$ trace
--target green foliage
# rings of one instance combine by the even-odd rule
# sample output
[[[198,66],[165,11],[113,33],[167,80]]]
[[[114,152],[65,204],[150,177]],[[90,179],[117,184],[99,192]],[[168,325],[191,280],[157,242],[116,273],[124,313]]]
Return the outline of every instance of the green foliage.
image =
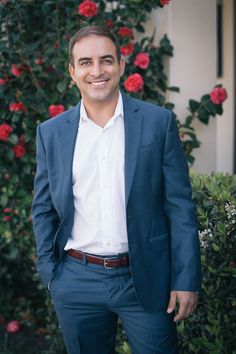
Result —
[[[35,162],[35,133],[36,125],[48,118],[50,105],[62,105],[67,109],[78,102],[79,93],[69,77],[67,48],[69,39],[80,27],[90,23],[105,24],[111,19],[113,32],[118,36],[122,46],[134,42],[134,51],[126,57],[127,69],[121,83],[122,88],[125,80],[133,73],[138,73],[144,78],[144,90],[130,95],[174,110],[174,105],[166,100],[167,91],[179,92],[177,87],[168,87],[168,78],[165,72],[165,61],[173,55],[173,48],[167,36],[163,37],[158,46],[154,44],[155,32],[151,38],[145,36],[144,25],[148,15],[154,8],[161,7],[159,0],[148,0],[96,1],[99,10],[97,16],[86,18],[78,13],[78,6],[83,1],[67,0],[47,0],[43,1],[23,0],[1,0],[0,5],[0,19],[1,23],[0,44],[0,103],[1,115],[0,126],[5,123],[12,129],[5,140],[0,139],[0,250],[1,254],[0,265],[1,290],[0,297],[0,334],[0,353],[33,353],[32,347],[38,348],[42,354],[63,353],[63,345],[52,305],[40,281],[35,268],[35,247],[32,231],[31,208]],[[210,117],[222,113],[222,106],[211,103],[209,95],[204,95],[199,102],[190,99],[189,108],[190,114],[183,124],[179,122],[180,134],[188,161],[193,162],[192,150],[200,145],[192,125],[192,120],[196,118],[207,124]],[[199,195],[195,197],[200,203],[199,218],[202,231],[209,228],[208,223],[211,213],[216,217],[214,233],[223,235],[226,212],[221,206],[222,216],[205,197]],[[211,247],[212,253],[217,256],[215,260],[227,254],[231,262],[236,259],[231,252],[233,245],[228,241],[222,245],[223,236],[217,236]],[[210,263],[209,282],[219,282],[219,287],[224,284],[223,295],[227,290],[227,286],[231,273],[227,273],[226,268],[233,272],[232,268],[225,266],[218,275],[214,270],[214,264]],[[229,347],[227,333],[213,334],[210,341],[207,328],[200,329],[198,324],[195,338],[215,344],[214,337]],[[18,334],[6,335],[5,328],[6,322],[13,319],[20,321],[22,328]],[[147,69],[143,69],[133,64],[136,57],[139,52],[149,54],[150,63]],[[231,177],[222,177],[222,181],[232,190],[233,198],[229,197],[226,190],[221,186],[222,200],[235,200],[235,191]],[[127,36],[120,36],[119,31],[122,26],[144,34],[139,42]],[[117,339],[117,352],[129,354],[129,349],[121,329]],[[214,329],[214,324],[209,321],[217,320],[214,316],[209,320],[203,307],[197,321]],[[212,195],[217,186],[209,190],[211,181],[207,181],[207,193],[202,186],[196,187],[196,191]],[[188,342],[184,338],[191,332],[187,320],[183,333],[182,347],[186,348]],[[209,309],[221,310],[221,305],[209,304]],[[232,319],[233,311],[231,315],[226,313],[222,323]],[[208,247],[203,254],[203,262],[208,261]],[[191,340],[191,345],[197,348],[199,344]],[[227,306],[235,302],[231,296]],[[17,108],[12,109],[12,104],[18,104]],[[193,183],[201,183],[196,177]],[[189,345],[188,354],[193,349]]]
[[[236,346],[236,274],[236,176],[225,175],[221,174],[213,174],[205,176],[197,175],[192,175],[193,194],[196,204],[199,223],[199,234],[201,246],[202,280],[202,290],[200,296],[200,300],[197,312],[187,320],[183,322],[178,326],[181,349],[183,353],[195,353],[226,354],[233,353]]]

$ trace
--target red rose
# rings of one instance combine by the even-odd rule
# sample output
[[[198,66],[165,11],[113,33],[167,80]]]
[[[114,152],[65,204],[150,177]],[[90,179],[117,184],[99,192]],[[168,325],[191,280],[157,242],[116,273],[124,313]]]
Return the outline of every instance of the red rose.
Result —
[[[134,65],[140,67],[142,69],[147,69],[148,67],[150,62],[150,58],[148,53],[139,53],[136,57],[134,63]]]
[[[111,19],[107,19],[106,22],[106,26],[110,29],[112,29],[114,25],[112,20]]]
[[[83,16],[87,17],[91,17],[97,15],[98,13],[98,6],[94,2],[89,0],[84,0],[78,7],[78,13]]]
[[[124,85],[125,89],[130,92],[137,92],[142,90],[144,85],[144,81],[141,75],[137,73],[131,75],[125,80]]]
[[[21,64],[20,65],[12,64],[10,68],[11,71],[13,75],[17,77],[21,75],[23,73],[28,73],[30,72],[30,68],[27,65]]]
[[[4,208],[3,211],[5,213],[11,213],[12,211],[12,209],[10,208]]]
[[[36,58],[34,61],[36,65],[42,65],[45,61],[45,59],[43,58]]]
[[[11,71],[14,76],[20,76],[21,74],[21,70],[19,65],[13,64],[11,66]]]
[[[3,219],[3,221],[9,221],[13,218],[10,216],[4,216]]]
[[[20,325],[19,321],[15,320],[8,322],[7,326],[6,324],[6,329],[7,333],[15,333],[19,331],[20,329]]]
[[[21,75],[22,71],[22,65],[20,65],[12,64],[10,69],[13,75],[17,77]]]
[[[9,125],[5,123],[4,123],[0,125],[0,140],[5,141],[7,141],[10,133],[12,132],[13,128]]]
[[[11,103],[9,106],[9,110],[12,112],[17,112],[19,111],[26,112],[26,106],[21,102],[17,102],[19,103]]]
[[[133,30],[127,27],[121,27],[118,32],[118,34],[122,37],[128,37],[133,38]]]
[[[54,48],[56,49],[60,47],[59,43],[57,42],[56,41],[53,45],[53,49]]]
[[[217,105],[219,105],[223,103],[227,98],[228,97],[227,92],[224,88],[220,87],[215,87],[210,94],[210,98],[213,103]]]
[[[60,105],[50,105],[48,110],[49,112],[50,117],[54,117],[59,114],[65,111],[65,107],[64,106],[59,104]]]
[[[131,55],[134,51],[134,44],[132,43],[127,44],[129,45],[121,46],[120,50],[122,55],[126,56]]]
[[[5,80],[2,78],[0,78],[0,85],[5,85],[6,84],[6,80]]]
[[[18,144],[14,146],[13,149],[14,154],[16,158],[20,158],[24,156],[26,152],[25,147],[23,144]]]
[[[160,0],[160,4],[163,6],[168,5],[170,1],[171,0]]]

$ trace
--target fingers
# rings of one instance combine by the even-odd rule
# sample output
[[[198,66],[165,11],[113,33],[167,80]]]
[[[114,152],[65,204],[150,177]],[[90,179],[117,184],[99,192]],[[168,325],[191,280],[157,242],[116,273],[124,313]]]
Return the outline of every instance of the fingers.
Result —
[[[170,300],[168,306],[167,313],[169,313],[173,312],[176,306],[177,301],[179,305],[179,307],[178,312],[174,318],[174,322],[176,322],[184,319],[188,317],[193,313],[196,308],[198,299],[198,295],[196,293],[190,292],[174,291],[172,292],[171,293]]]
[[[175,310],[177,297],[176,291],[171,291],[170,298],[167,310],[167,313],[171,313]]]
[[[174,322],[176,322],[182,320],[186,318],[190,315],[190,310],[187,302],[183,301],[181,301],[179,307],[178,313],[177,314],[174,318]]]

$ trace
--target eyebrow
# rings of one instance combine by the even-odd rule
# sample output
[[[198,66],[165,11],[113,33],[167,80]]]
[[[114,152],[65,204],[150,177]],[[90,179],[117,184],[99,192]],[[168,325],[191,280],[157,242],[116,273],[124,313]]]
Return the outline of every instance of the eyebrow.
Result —
[[[113,55],[105,55],[99,58],[102,59],[110,59],[114,60],[114,59]],[[92,58],[88,57],[83,57],[78,59],[78,63],[80,63],[80,62],[88,60],[92,60]]]

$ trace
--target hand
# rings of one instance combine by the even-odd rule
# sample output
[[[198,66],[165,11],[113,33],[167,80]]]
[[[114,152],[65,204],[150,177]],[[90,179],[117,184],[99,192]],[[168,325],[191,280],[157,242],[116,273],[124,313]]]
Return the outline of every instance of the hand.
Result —
[[[170,313],[174,311],[178,302],[179,306],[179,307],[177,315],[174,318],[174,322],[175,322],[179,321],[188,317],[193,313],[197,306],[198,298],[198,294],[194,292],[184,291],[171,291],[170,296],[169,305],[168,303],[167,313]]]

